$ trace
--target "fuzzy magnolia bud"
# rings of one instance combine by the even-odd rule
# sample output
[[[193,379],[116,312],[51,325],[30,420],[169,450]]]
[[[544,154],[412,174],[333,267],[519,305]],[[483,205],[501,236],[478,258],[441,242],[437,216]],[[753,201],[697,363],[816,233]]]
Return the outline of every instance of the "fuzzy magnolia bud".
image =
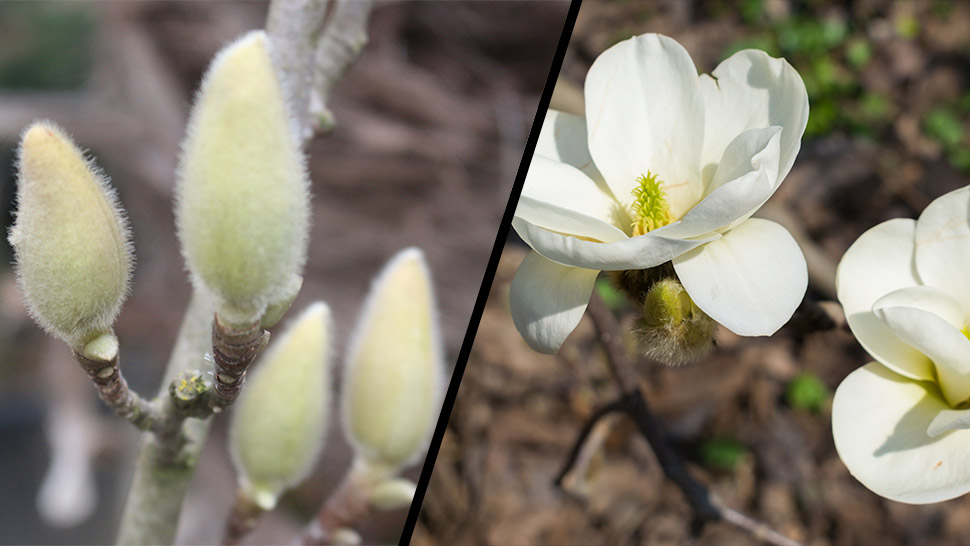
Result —
[[[19,284],[25,298],[29,314],[45,330],[79,350],[88,341],[110,330],[126,295],[132,268],[132,254],[126,222],[116,198],[105,177],[92,162],[86,161],[79,149],[63,131],[52,123],[44,121],[32,124],[23,134],[18,157],[18,181],[16,222],[9,232],[9,241],[14,250]]]
[[[318,301],[305,310],[265,354],[234,407],[230,427],[230,449],[239,477],[240,487],[257,505],[266,510],[273,508],[282,492],[305,478],[312,468],[322,448],[327,423],[330,393],[329,350],[330,313],[326,304]]]
[[[713,347],[717,327],[717,323],[697,307],[679,281],[672,279],[665,279],[654,283],[647,293],[642,306],[643,315],[637,333],[640,338],[641,346],[647,356],[666,364],[677,365],[694,361],[710,352]]]
[[[441,354],[430,275],[420,249],[412,248],[399,253],[375,280],[357,326],[348,356],[347,367],[342,396],[344,427],[360,459],[370,467],[392,471],[410,462],[423,451],[437,418],[442,377]]]
[[[370,504],[379,510],[393,510],[407,507],[411,504],[416,491],[416,484],[408,479],[400,478],[393,478],[384,481],[371,488],[368,500]]]
[[[305,261],[309,212],[309,186],[303,155],[290,127],[289,115],[268,50],[268,39],[262,30],[247,34],[221,51],[214,59],[203,80],[190,119],[179,167],[176,218],[183,254],[195,283],[216,297],[220,316],[230,324],[247,324],[259,320],[267,306],[288,298]]]

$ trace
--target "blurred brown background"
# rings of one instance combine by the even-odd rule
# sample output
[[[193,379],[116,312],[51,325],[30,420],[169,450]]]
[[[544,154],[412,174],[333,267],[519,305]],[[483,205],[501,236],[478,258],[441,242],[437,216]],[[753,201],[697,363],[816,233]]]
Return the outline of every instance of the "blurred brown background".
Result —
[[[708,73],[733,52],[751,46],[788,59],[803,77],[812,103],[809,124],[794,170],[760,214],[785,224],[801,243],[810,267],[809,301],[833,301],[835,265],[848,246],[867,228],[893,217],[915,217],[935,197],[970,183],[970,3],[961,1],[713,0],[634,2],[587,1],[582,5],[553,103],[562,109],[578,107],[586,71],[597,55],[616,42],[644,32],[659,32],[677,39],[690,52],[699,70]],[[508,312],[508,283],[527,249],[512,235],[505,249],[422,510],[413,544],[757,544],[755,539],[726,524],[709,524],[694,534],[691,509],[678,489],[665,479],[648,445],[625,418],[612,423],[584,478],[563,490],[552,485],[581,427],[594,410],[617,396],[586,318],[555,357],[532,352],[514,329]],[[805,308],[773,338],[739,338],[722,329],[714,355],[692,366],[672,369],[641,361],[645,397],[663,421],[693,474],[733,507],[757,517],[792,538],[812,545],[891,544],[965,544],[970,542],[970,496],[937,505],[910,506],[881,499],[853,479],[836,455],[830,431],[831,393],[848,373],[870,360],[844,325],[831,324],[814,333]],[[619,316],[629,318],[630,309],[619,307]]]
[[[333,309],[337,334],[335,367],[339,369],[345,344],[372,276],[397,251],[413,244],[425,249],[434,275],[449,368],[457,355],[568,8],[564,2],[378,3],[371,17],[370,43],[339,85],[330,105],[339,125],[331,135],[312,141],[308,149],[313,190],[313,227],[304,287],[293,309],[298,310],[314,299],[325,299]],[[117,189],[131,221],[137,257],[132,293],[116,326],[122,345],[122,365],[132,387],[144,394],[154,393],[189,294],[172,220],[171,195],[176,158],[193,91],[214,52],[234,37],[265,24],[266,2],[5,2],[0,4],[0,199],[7,227],[15,189],[13,159],[19,132],[34,119],[47,118],[59,123],[95,156]],[[50,340],[26,317],[9,265],[12,253],[4,240],[0,252],[0,543],[112,543],[135,452],[137,433],[106,412],[62,343]],[[34,502],[50,457],[44,422],[60,423],[58,436],[70,454],[93,453],[98,502],[93,517],[75,527],[53,528],[40,519]],[[218,417],[186,506],[178,543],[201,544],[217,541],[232,498],[234,477],[225,446],[225,417]],[[334,423],[324,458],[307,484],[284,498],[278,511],[263,518],[250,543],[288,543],[346,471],[350,453]],[[401,510],[362,521],[361,530],[366,542],[397,542],[406,511]]]

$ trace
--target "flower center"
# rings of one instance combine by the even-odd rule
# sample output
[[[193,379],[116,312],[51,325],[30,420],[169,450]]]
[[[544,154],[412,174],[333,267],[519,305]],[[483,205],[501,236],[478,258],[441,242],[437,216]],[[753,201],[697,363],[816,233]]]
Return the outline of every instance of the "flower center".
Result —
[[[660,181],[657,176],[647,171],[646,175],[642,175],[637,179],[638,185],[631,191],[634,198],[632,206],[633,215],[632,236],[639,236],[672,222],[673,218]]]

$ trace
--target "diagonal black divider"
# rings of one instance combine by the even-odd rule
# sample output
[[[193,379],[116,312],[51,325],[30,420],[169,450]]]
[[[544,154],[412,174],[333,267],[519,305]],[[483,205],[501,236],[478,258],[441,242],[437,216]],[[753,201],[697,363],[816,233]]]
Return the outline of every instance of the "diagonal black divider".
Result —
[[[473,345],[485,306],[520,195],[559,73],[582,0],[572,0],[564,24],[563,29],[543,91],[525,149],[512,188],[507,206],[498,230],[483,280],[442,406],[439,417],[417,485],[416,491],[401,535],[399,546],[409,545],[440,447],[455,401],[471,349]]]

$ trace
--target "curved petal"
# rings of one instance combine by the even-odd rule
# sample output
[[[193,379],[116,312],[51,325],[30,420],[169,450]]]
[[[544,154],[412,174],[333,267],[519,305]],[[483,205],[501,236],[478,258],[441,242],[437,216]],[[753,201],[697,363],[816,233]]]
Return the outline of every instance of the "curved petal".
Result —
[[[924,209],[917,222],[916,233],[916,268],[923,283],[940,288],[955,297],[965,309],[970,309],[970,226],[970,186],[946,194],[936,199]]]
[[[927,433],[930,437],[934,438],[948,431],[966,429],[970,428],[970,409],[959,410],[945,409],[940,411],[934,419],[930,423],[927,429]]]
[[[872,306],[881,297],[897,289],[920,285],[915,269],[914,259],[916,222],[910,219],[894,219],[880,224],[863,233],[850,247],[843,256],[837,269],[836,280],[838,298],[844,309],[849,326],[862,347],[876,360],[898,373],[914,379],[931,380],[935,378],[931,363],[927,357],[895,336],[885,323],[872,313]]]
[[[596,167],[588,150],[586,120],[579,116],[556,110],[550,109],[546,113],[535,151],[535,155],[541,155],[573,166],[582,171],[597,184],[604,193],[612,197],[612,192],[606,184],[602,175]]]
[[[774,178],[777,172],[779,143],[781,128],[775,127],[748,130],[735,138],[727,148],[709,187],[710,193],[678,222],[666,227],[665,236],[692,237],[720,229],[756,211],[771,195],[775,189]]]
[[[594,161],[618,200],[627,207],[632,201],[632,191],[637,185],[637,179],[649,171],[663,181],[667,199],[676,218],[700,200],[702,189],[700,174],[700,144],[704,137],[704,105],[694,64],[686,50],[674,40],[654,34],[646,34],[618,43],[601,54],[589,69],[585,86],[586,109],[589,131],[589,150]]]
[[[853,475],[864,485],[879,495],[897,501],[916,504],[938,502],[959,496],[970,491],[970,451],[966,447],[970,442],[970,430],[957,430],[932,438],[927,432],[931,423],[942,410],[949,409],[932,383],[912,381],[891,371],[877,363],[871,363],[854,371],[839,385],[834,397],[832,412],[833,434],[839,456]]]
[[[966,402],[970,397],[970,361],[967,357],[970,353],[970,339],[944,319],[932,312],[917,307],[879,307],[883,300],[879,300],[872,311],[881,319],[898,338],[915,348],[932,360],[935,365],[938,383],[946,400],[953,406]]]
[[[931,286],[920,285],[912,287],[902,288],[886,294],[873,303],[872,309],[875,313],[878,309],[894,307],[909,307],[919,309],[934,314],[956,328],[961,330],[966,323],[966,314],[958,301],[942,290]]]
[[[656,233],[662,230],[655,230],[644,235],[608,243],[584,240],[571,236],[553,232],[537,226],[516,215],[512,221],[512,226],[518,234],[530,247],[550,260],[569,266],[600,270],[612,270],[647,269],[664,263],[704,243],[719,239],[722,235],[714,233],[705,238],[693,239],[680,239],[666,237]]]
[[[546,259],[535,252],[530,252],[519,267],[510,285],[510,307],[514,324],[529,346],[540,353],[553,354],[557,351],[582,318],[599,271],[562,266]]]
[[[780,160],[776,183],[780,184],[794,163],[807,122],[809,110],[808,96],[803,81],[795,69],[785,59],[773,58],[759,50],[743,50],[723,61],[712,73],[713,78],[705,75],[700,78],[700,86],[705,99],[706,120],[702,158],[702,167],[706,175],[714,171],[710,164],[720,161],[727,146],[735,136],[748,129],[775,126],[783,127],[780,145]]]
[[[627,235],[611,222],[610,218],[617,214],[618,204],[610,197],[602,193],[593,181],[575,167],[541,156],[534,156],[530,166],[516,210],[515,215],[537,226],[550,230],[605,242],[610,242],[627,239]]]
[[[699,307],[712,318],[739,335],[755,336],[772,334],[788,321],[803,298],[807,287],[807,268],[802,252],[788,231],[779,224],[766,220],[752,218],[740,224],[718,240],[704,245],[673,260],[675,271],[690,296]]]

